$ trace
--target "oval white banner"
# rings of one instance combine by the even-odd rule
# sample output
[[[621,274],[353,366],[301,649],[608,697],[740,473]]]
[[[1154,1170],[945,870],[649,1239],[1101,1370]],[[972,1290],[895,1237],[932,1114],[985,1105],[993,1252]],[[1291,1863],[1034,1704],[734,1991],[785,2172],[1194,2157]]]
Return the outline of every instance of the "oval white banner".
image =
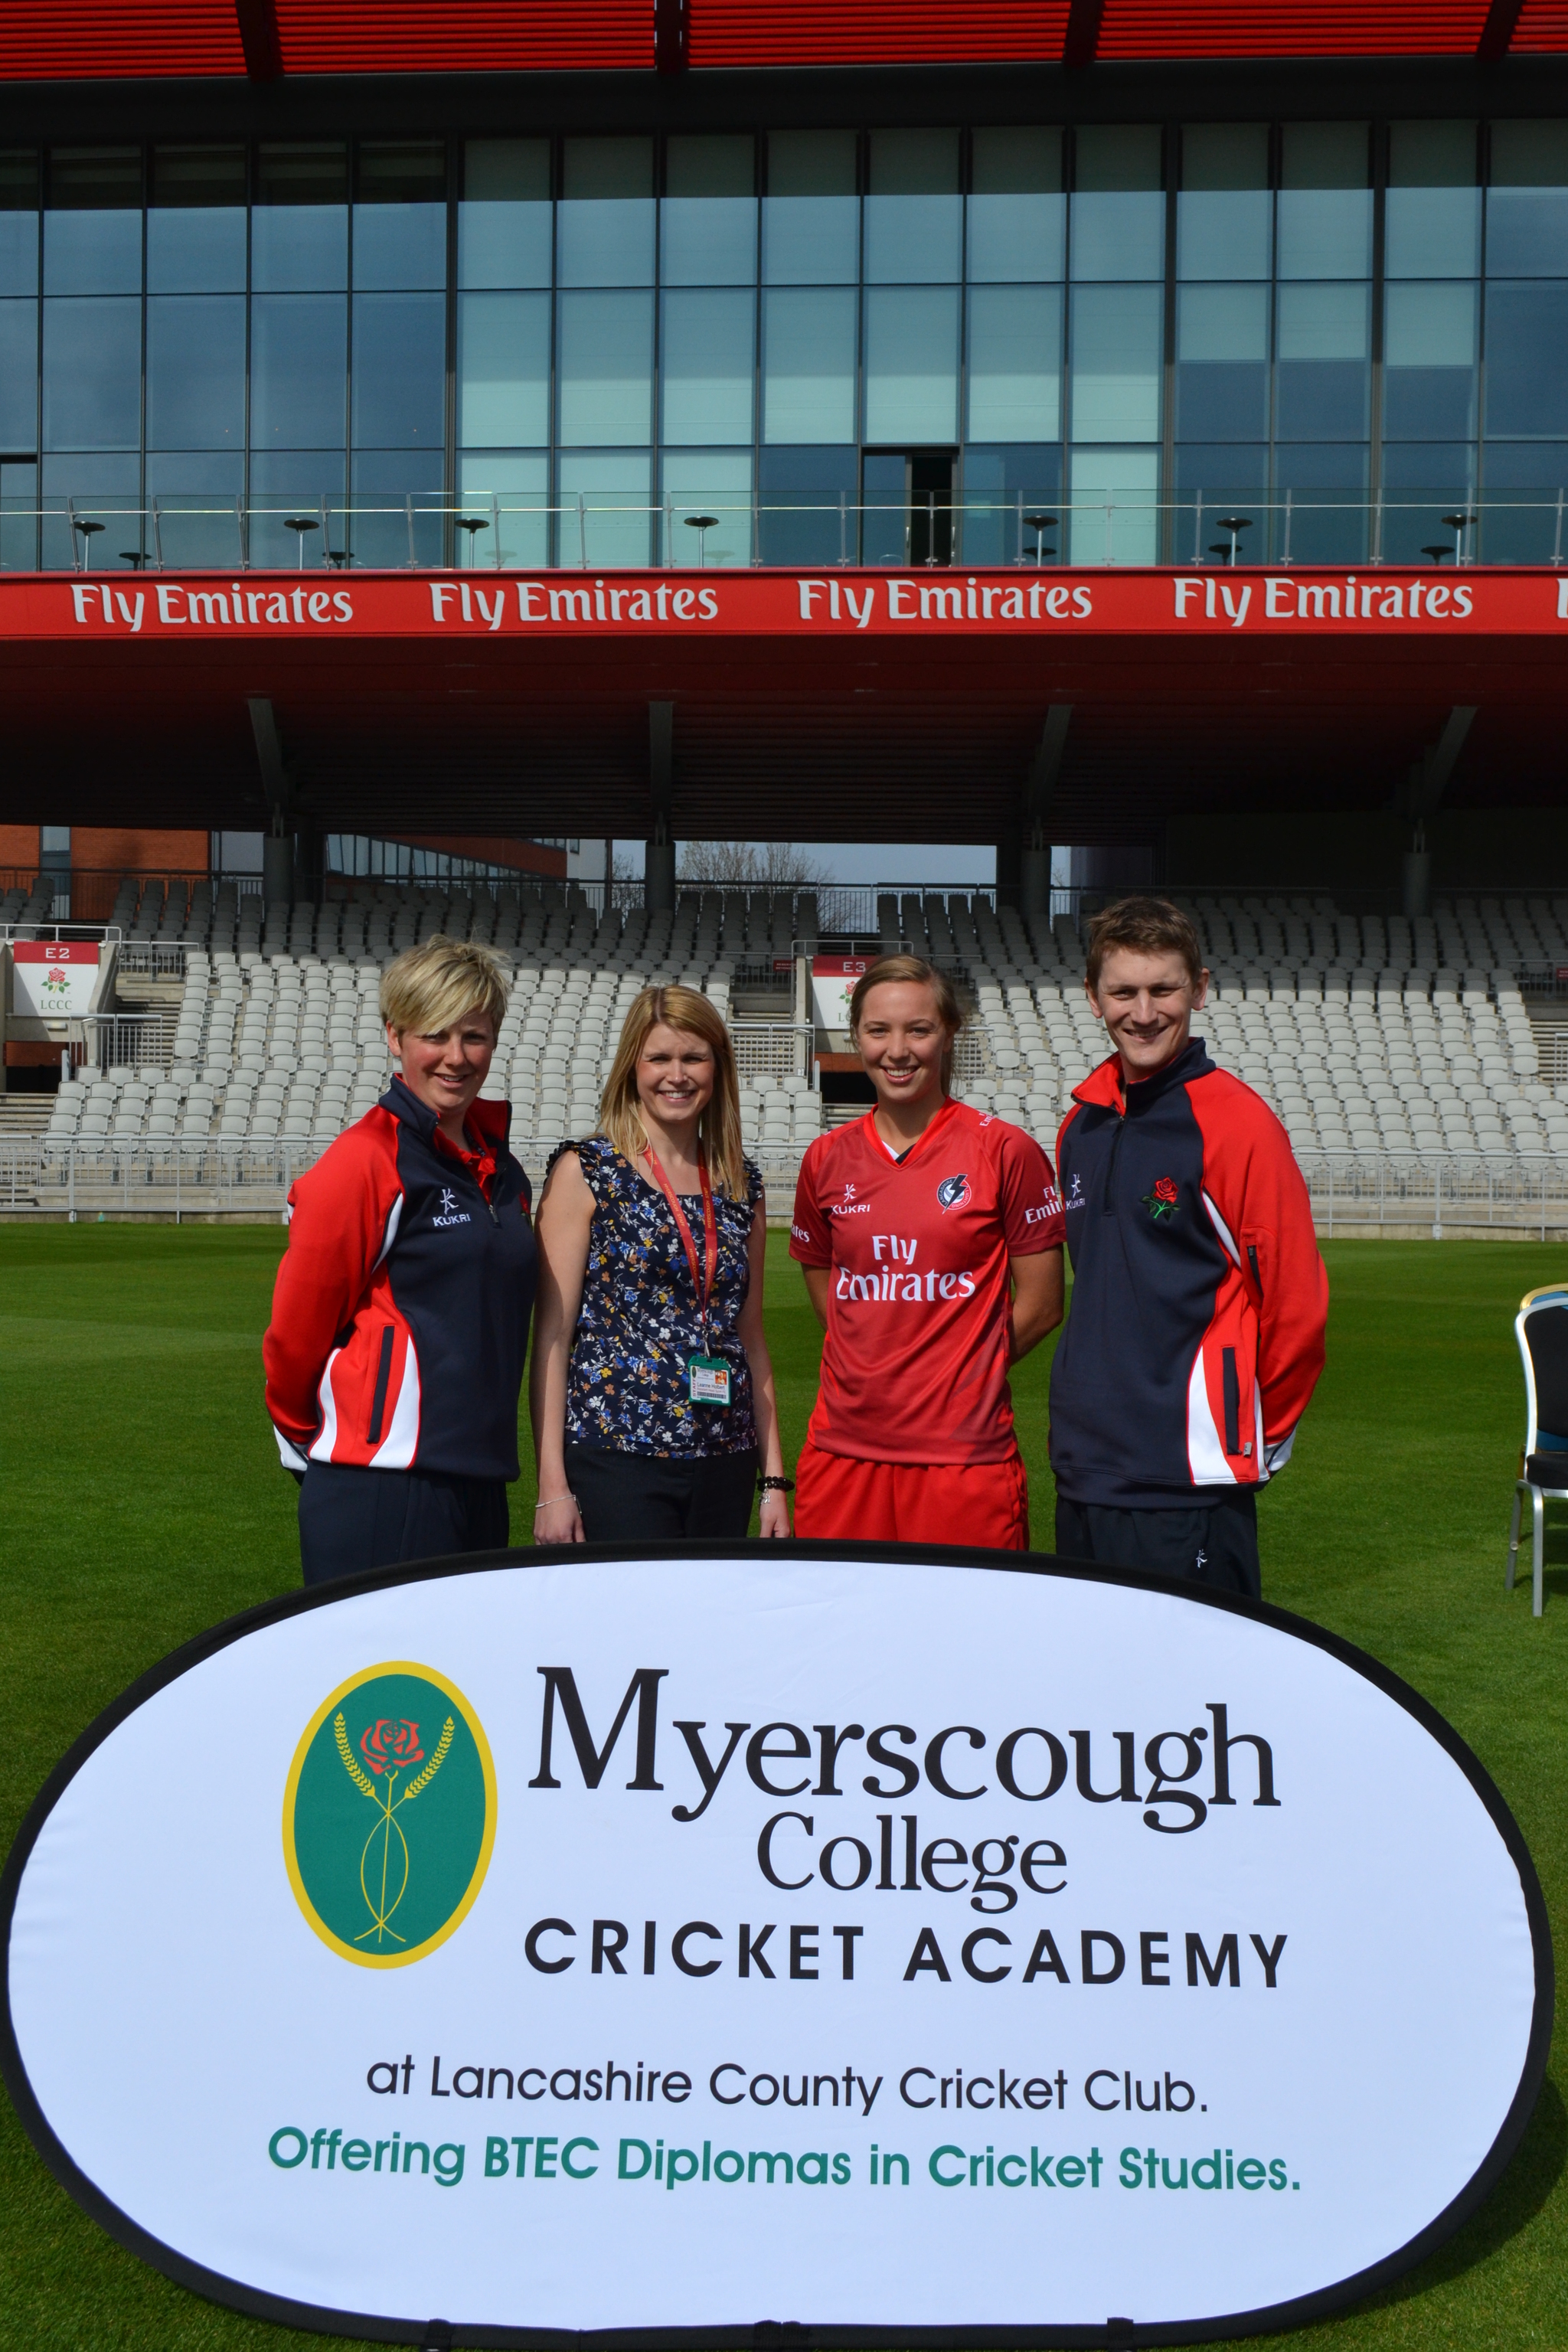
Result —
[[[205,1636],[137,1685],[65,1759],[29,1817],[5,1872],[7,2079],[45,2160],[121,2242],[195,2289],[266,2317],[422,2342],[433,2318],[500,2345],[542,2331],[663,2329],[740,2342],[763,2319],[893,2345],[988,2329],[1007,2345],[1192,2340],[1306,2323],[1359,2297],[1428,2252],[1487,2194],[1527,2123],[1547,2058],[1552,1960],[1531,1863],[1497,1790],[1453,1730],[1375,1662],[1298,1619],[1140,1580],[987,1554],[887,1555],[759,1546],[407,1570],[276,1604]]]

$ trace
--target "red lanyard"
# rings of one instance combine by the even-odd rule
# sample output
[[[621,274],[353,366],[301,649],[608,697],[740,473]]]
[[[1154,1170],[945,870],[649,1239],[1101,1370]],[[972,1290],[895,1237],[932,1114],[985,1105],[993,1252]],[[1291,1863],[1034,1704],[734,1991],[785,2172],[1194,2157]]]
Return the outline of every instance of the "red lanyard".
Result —
[[[669,1206],[685,1251],[695,1290],[699,1292],[706,1346],[709,1307],[715,1277],[718,1255],[716,1221],[705,1155],[699,1153],[699,1170],[703,1205],[705,1256],[704,1278],[700,1278],[695,1240],[679,1202],[650,1144],[644,1154]]]

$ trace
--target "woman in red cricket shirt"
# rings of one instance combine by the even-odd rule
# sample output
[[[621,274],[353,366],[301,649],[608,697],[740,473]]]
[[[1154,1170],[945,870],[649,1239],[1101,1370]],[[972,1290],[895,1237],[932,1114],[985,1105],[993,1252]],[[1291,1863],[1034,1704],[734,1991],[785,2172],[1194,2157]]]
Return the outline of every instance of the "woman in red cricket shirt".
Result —
[[[1015,1437],[1007,1370],[1059,1323],[1063,1310],[1063,1215],[1050,1160],[1023,1130],[951,1098],[946,1089],[962,1011],[946,977],[921,959],[893,955],[863,974],[851,997],[850,1026],[878,1099],[868,1116],[813,1141],[802,1162],[790,1244],[826,1333],[818,1397],[797,1467],[795,1533],[805,1538],[946,1543],[1014,1549],[1028,1549],[1027,1483]]]

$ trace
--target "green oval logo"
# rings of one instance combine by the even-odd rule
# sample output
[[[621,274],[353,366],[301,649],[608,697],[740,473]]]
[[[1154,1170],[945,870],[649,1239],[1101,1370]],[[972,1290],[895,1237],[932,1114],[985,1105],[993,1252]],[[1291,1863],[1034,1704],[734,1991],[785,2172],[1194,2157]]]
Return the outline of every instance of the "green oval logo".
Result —
[[[304,1916],[321,1939],[341,1957],[370,1967],[401,1967],[426,1956],[456,1930],[479,1895],[495,1836],[496,1789],[489,1748],[478,1717],[456,1685],[430,1668],[404,1661],[369,1666],[331,1693],[312,1717],[297,1748],[284,1797],[283,1839],[289,1877]]]

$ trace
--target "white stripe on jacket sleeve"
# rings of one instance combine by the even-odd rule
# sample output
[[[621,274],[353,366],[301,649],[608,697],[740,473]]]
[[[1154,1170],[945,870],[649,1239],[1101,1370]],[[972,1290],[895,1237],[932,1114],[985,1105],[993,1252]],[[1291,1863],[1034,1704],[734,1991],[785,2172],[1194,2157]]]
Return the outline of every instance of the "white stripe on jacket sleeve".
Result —
[[[407,1333],[403,1372],[386,1437],[372,1456],[369,1466],[394,1469],[406,1469],[413,1465],[418,1442],[420,1410],[420,1385],[416,1355],[412,1332]]]
[[[1187,1408],[1187,1448],[1192,1476],[1196,1486],[1239,1484],[1225,1452],[1221,1433],[1215,1422],[1207,1393],[1202,1347],[1196,1354],[1189,1381]]]

